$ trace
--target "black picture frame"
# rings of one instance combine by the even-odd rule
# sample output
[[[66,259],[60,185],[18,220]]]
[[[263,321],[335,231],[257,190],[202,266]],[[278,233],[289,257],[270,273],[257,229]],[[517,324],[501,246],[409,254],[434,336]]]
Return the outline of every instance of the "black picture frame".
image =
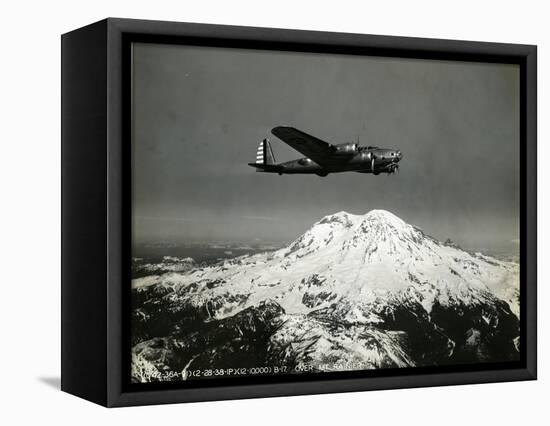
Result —
[[[274,29],[109,18],[63,35],[62,42],[62,390],[102,405],[112,407],[121,406],[354,391],[526,380],[536,380],[537,324],[536,302],[537,262],[537,160],[537,46],[523,45]],[[424,368],[390,370],[369,375],[336,373],[332,376],[258,380],[197,382],[190,386],[178,385],[135,387],[126,380],[129,366],[129,303],[131,215],[129,154],[130,144],[130,65],[131,43],[137,41],[161,43],[384,56],[519,64],[520,68],[520,117],[521,207],[520,222],[521,362],[505,365],[475,365],[433,369]]]

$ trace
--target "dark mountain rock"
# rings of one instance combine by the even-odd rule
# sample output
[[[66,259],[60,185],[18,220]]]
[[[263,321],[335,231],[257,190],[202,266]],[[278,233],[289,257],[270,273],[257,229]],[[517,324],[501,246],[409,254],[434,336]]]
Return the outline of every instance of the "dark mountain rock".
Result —
[[[163,381],[207,378],[220,371],[224,377],[234,375],[236,368],[277,367],[286,373],[320,372],[512,361],[519,360],[519,272],[517,264],[501,261],[479,253],[468,253],[450,241],[440,242],[388,212],[376,210],[362,216],[341,212],[324,218],[287,247],[274,252],[245,256],[220,262],[214,265],[182,271],[167,270],[186,266],[172,258],[164,259],[162,267],[148,266],[151,271],[165,271],[161,275],[137,276],[133,283],[132,298],[132,375],[134,381]],[[273,369],[261,374],[275,374]]]

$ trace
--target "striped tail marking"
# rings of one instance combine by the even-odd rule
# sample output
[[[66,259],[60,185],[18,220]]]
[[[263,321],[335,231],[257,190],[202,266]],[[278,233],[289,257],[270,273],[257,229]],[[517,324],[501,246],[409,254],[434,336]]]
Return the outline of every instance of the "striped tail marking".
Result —
[[[277,164],[271,146],[271,145],[268,139],[265,139],[259,144],[256,156],[256,164],[273,165]]]
[[[256,156],[256,163],[265,164],[265,149],[264,144],[265,146],[266,142],[265,140],[259,144]]]

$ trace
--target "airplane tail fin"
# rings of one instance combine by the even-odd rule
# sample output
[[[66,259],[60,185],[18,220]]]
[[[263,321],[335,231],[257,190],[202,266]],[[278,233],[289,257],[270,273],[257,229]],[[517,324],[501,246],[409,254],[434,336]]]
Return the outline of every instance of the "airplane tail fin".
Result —
[[[275,158],[270,144],[268,139],[265,139],[259,144],[256,155],[255,163],[247,163],[251,166],[256,168],[256,171],[269,172],[280,172],[281,166],[276,164]]]
[[[259,144],[256,156],[256,164],[267,165],[272,165],[276,164],[275,159],[270,143],[268,139],[265,139]]]

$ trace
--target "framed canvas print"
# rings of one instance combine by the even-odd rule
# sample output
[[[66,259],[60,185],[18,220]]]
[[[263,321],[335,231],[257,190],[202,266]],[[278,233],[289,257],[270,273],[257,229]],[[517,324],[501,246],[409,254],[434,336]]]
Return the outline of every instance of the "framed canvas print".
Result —
[[[108,19],[62,36],[62,390],[107,406],[117,406],[536,379],[536,46],[375,36],[116,19]]]

